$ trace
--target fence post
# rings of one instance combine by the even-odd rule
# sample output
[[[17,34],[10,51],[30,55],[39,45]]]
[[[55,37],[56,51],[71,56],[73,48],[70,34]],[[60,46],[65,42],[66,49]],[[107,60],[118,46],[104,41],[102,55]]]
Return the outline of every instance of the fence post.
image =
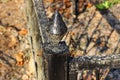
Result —
[[[54,24],[50,25],[47,35],[48,33],[48,38],[50,38],[50,41],[48,41],[43,44],[44,54],[43,53],[45,68],[45,74],[47,78],[47,80],[67,80],[67,76],[68,72],[67,67],[68,69],[68,54],[69,50],[68,52],[68,47],[64,41],[61,41],[61,39],[67,31],[67,28],[63,20],[62,19],[62,18],[58,11],[55,11],[55,14],[52,16],[54,16],[53,19],[53,23]]]
[[[77,79],[78,75],[77,77],[78,73],[79,72],[74,71],[73,72],[69,72],[69,80],[77,80]]]
[[[68,57],[67,59],[68,55],[67,57],[68,53],[68,49],[65,43],[63,42],[58,44],[60,45],[58,46],[49,46],[52,44],[45,44],[44,50],[44,54],[45,62],[44,60],[45,64],[44,62],[45,66],[45,69],[48,80],[67,80],[67,75],[68,69],[67,71],[68,63],[67,61]],[[51,49],[52,47],[53,49],[54,50]]]

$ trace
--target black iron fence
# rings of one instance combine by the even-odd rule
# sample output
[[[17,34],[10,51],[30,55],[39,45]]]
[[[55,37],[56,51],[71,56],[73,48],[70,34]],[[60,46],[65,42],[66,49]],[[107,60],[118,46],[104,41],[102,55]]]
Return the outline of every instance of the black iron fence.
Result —
[[[46,16],[42,0],[33,0],[34,5],[36,12],[38,20],[39,28],[41,37],[42,37],[41,39],[43,51],[43,55],[44,61],[43,60],[45,76],[45,80],[77,80],[78,74],[80,70],[85,69],[95,69],[107,67],[112,68],[119,68],[120,66],[120,54],[103,55],[95,56],[80,56],[76,58],[70,57],[68,47],[64,41],[61,41],[61,39],[67,31],[67,27],[66,27],[64,22],[63,21],[61,16],[57,10],[54,15],[53,24],[51,25],[49,25],[49,22]],[[99,76],[95,79],[99,80]]]

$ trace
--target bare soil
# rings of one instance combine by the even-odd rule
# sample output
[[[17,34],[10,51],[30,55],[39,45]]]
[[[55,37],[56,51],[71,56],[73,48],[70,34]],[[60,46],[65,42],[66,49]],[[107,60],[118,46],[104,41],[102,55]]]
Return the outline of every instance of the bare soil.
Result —
[[[35,80],[35,77],[32,69],[30,65],[30,58],[29,54],[31,54],[31,48],[28,35],[27,23],[26,19],[25,4],[24,0],[0,0],[0,80]]]

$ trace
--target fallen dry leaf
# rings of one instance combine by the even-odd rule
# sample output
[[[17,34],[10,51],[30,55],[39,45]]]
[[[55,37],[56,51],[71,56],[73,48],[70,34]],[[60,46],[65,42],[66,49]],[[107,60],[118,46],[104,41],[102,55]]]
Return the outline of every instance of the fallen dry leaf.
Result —
[[[15,64],[18,66],[23,66],[24,64],[24,62],[23,61],[19,61]]]
[[[87,6],[87,8],[91,8],[93,4],[92,3],[88,3]]]
[[[17,43],[17,41],[15,37],[13,36],[11,36],[11,40],[9,44],[8,43],[8,47],[14,47]]]
[[[15,57],[17,62],[16,65],[19,66],[23,66],[24,64],[24,53],[22,52],[20,52],[16,54]]]
[[[63,0],[64,3],[66,7],[67,8],[71,6],[70,0]]]
[[[55,2],[55,0],[46,0],[46,2],[50,2],[51,3]]]
[[[25,35],[29,32],[28,31],[27,29],[23,29],[19,31],[19,34],[21,35]]]
[[[72,10],[68,9],[64,12],[67,12],[65,14],[66,18],[70,18],[71,11]]]

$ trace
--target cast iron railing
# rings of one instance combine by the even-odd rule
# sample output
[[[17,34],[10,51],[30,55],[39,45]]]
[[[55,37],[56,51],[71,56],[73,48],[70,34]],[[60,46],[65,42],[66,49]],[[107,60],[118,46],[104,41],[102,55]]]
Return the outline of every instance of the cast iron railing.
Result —
[[[34,5],[38,19],[40,34],[42,38],[42,42],[43,54],[44,60],[43,65],[44,63],[44,69],[46,80],[77,80],[77,75],[78,71],[82,70],[83,69],[94,69],[107,67],[112,68],[119,68],[120,66],[120,54],[103,55],[95,56],[80,56],[76,58],[73,58],[69,56],[69,52],[68,47],[64,41],[61,41],[61,39],[67,31],[67,27],[65,25],[64,21],[63,21],[61,16],[57,10],[54,15],[53,23],[51,26],[49,23],[48,19],[47,19],[44,7],[42,0],[33,0]]]

